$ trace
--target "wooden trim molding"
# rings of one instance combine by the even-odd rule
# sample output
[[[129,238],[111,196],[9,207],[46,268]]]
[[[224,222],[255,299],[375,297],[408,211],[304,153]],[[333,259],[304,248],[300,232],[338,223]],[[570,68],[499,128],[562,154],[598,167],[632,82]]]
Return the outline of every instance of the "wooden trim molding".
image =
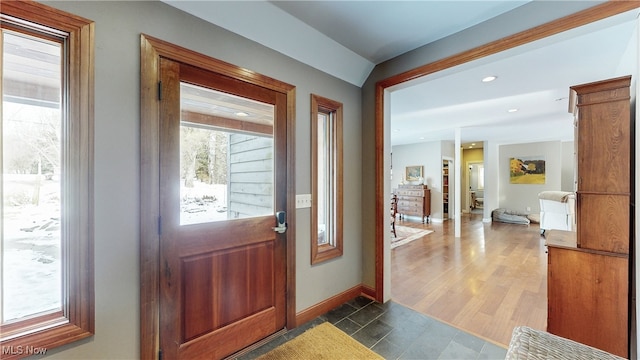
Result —
[[[637,1],[610,1],[535,27],[474,48],[442,59],[384,79],[379,82],[381,86],[385,88],[412,80],[446,69],[491,55],[539,40],[569,30],[625,12],[640,7]]]
[[[361,295],[364,295],[364,288],[362,285],[358,285],[327,299],[300,312],[296,316],[296,327],[304,324],[351,300]]]
[[[367,286],[363,284],[362,287],[362,296],[364,296],[373,300],[376,300],[376,293],[375,289],[369,286]]]
[[[403,83],[446,69],[507,50],[609,17],[640,7],[640,1],[609,1],[607,2],[544,24],[471,49],[381,80],[375,84],[375,166],[376,182],[375,189],[376,193],[375,210],[376,221],[375,240],[375,286],[376,300],[382,302],[384,297],[383,287],[384,275],[384,222],[387,203],[384,202],[384,158],[385,154],[384,141],[384,92],[389,87]]]
[[[259,134],[263,136],[273,137],[273,131],[272,126],[254,123],[252,122],[205,114],[182,110],[181,115],[182,121],[189,122],[196,124],[201,124],[210,126],[214,128],[220,128],[233,129],[242,132]]]
[[[159,346],[159,293],[160,289],[159,282],[160,240],[158,234],[158,220],[160,212],[159,195],[159,120],[160,114],[158,97],[159,65],[161,57],[191,65],[249,83],[267,88],[283,94],[287,97],[286,121],[287,143],[287,208],[289,228],[286,234],[287,252],[287,300],[286,311],[288,328],[295,327],[295,155],[295,87],[280,81],[169,43],[143,34],[141,38],[141,108],[140,207],[140,358],[145,359],[157,359]]]
[[[312,94],[310,99],[311,105],[311,177],[312,187],[311,228],[310,246],[311,250],[311,265],[317,264],[343,255],[343,136],[342,132],[343,124],[343,104],[339,102],[318,95]],[[333,218],[333,225],[325,229],[325,236],[329,236],[333,241],[318,246],[318,214],[320,201],[318,197],[320,183],[333,176],[334,181],[327,191],[336,198],[332,210]],[[319,140],[318,128],[319,122],[318,118],[320,113],[328,114],[331,119],[327,131],[332,139],[327,146],[333,147],[329,151],[334,156],[327,156],[325,160],[333,163],[329,165],[333,170],[334,174],[326,174],[321,178],[318,174],[319,161],[323,154],[318,151]]]
[[[287,161],[289,165],[287,173],[287,209],[289,221],[287,235],[287,285],[287,293],[286,298],[287,304],[286,308],[287,316],[287,328],[290,329],[296,327],[296,280],[296,243],[295,239],[296,227],[296,208],[295,183],[296,179],[295,174],[295,148],[296,141],[295,132],[295,111],[296,91],[295,87],[291,87],[287,92]]]

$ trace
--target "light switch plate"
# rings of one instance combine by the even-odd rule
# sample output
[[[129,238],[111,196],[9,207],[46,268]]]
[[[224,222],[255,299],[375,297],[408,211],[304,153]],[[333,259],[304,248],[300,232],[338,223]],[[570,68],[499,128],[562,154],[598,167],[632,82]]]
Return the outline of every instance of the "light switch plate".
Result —
[[[311,206],[311,194],[297,194],[296,197],[296,208],[310,208]]]

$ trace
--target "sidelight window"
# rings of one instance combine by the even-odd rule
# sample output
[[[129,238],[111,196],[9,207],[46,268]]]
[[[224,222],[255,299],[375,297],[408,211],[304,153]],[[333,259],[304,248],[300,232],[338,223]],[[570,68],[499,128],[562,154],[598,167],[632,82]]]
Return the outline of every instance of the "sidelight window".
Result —
[[[311,264],[317,263],[341,256],[343,251],[342,189],[343,185],[342,150],[342,103],[311,94],[312,109],[311,126],[312,167],[311,165],[312,188],[311,229],[312,233],[311,240]]]

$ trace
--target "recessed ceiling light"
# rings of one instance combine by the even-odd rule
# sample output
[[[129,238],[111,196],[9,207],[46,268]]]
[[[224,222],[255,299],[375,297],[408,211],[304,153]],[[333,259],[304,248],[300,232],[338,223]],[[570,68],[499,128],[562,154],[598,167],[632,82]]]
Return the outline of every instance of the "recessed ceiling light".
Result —
[[[421,140],[422,140],[426,139],[423,137],[418,138]]]
[[[244,117],[249,116],[249,114],[245,112],[236,112],[235,115],[240,117]]]
[[[482,82],[489,82],[493,81],[497,79],[497,76],[488,76],[484,78],[483,77]]]
[[[509,113],[513,113],[518,111],[520,109],[514,108],[507,110]]]
[[[470,144],[473,146],[474,146],[477,144],[475,143]]]

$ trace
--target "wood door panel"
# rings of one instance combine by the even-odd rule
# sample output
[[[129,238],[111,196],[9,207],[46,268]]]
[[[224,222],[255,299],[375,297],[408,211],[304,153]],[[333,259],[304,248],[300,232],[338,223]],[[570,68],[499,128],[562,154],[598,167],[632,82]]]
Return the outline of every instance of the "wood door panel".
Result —
[[[580,140],[578,144],[578,189],[584,191],[618,193],[626,193],[630,192],[631,164],[630,160],[631,152],[631,125],[629,121],[629,89],[626,88],[591,94],[580,95],[578,134]],[[606,102],[608,106],[601,106]]]
[[[214,293],[213,288],[213,282],[210,276],[213,260],[211,256],[199,256],[183,260],[182,267],[182,294],[183,299],[182,304],[183,307],[182,326],[183,341],[188,341],[215,329],[217,320],[214,315],[213,302],[211,297]]]
[[[579,193],[578,198],[579,205],[577,214],[578,218],[578,246],[582,248],[619,253],[629,254],[629,196],[625,195],[585,194]]]
[[[183,291],[182,314],[182,325],[184,341],[188,341],[196,337],[218,329],[247,316],[274,306],[275,293],[273,243],[264,243],[185,258],[182,262],[182,281]]]
[[[275,232],[272,231],[268,232],[260,231],[261,228],[269,228],[274,226],[275,222],[273,216],[266,216],[264,217],[245,219],[236,219],[222,222],[188,225],[180,228],[179,233],[182,239],[179,249],[179,253],[182,258],[186,257],[238,246],[245,246],[256,243],[275,240]]]
[[[210,71],[200,68],[182,63],[180,66],[181,79],[191,83],[198,84],[207,87],[231,93],[242,93],[242,97],[251,99],[262,102],[270,103],[274,104],[278,93],[270,89],[260,86],[256,86],[247,82],[217,73],[213,78]]]
[[[277,311],[273,308],[269,308],[248,317],[181,345],[178,350],[179,357],[185,359],[200,359],[207,360],[223,358],[266,337],[280,329],[273,323],[277,323]]]

